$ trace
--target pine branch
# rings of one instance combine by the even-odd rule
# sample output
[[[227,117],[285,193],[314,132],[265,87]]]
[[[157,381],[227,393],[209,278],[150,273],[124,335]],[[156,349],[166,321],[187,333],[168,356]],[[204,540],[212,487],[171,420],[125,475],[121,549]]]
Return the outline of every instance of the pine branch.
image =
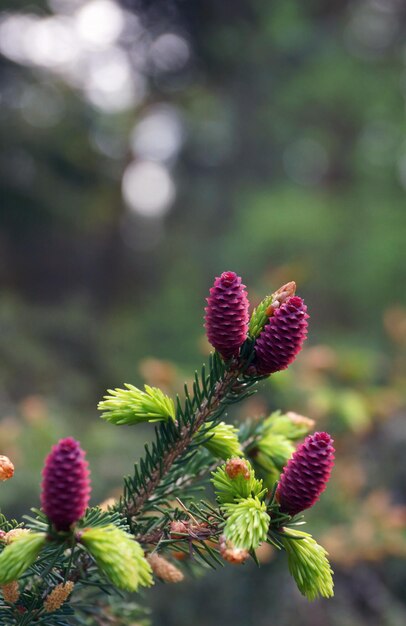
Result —
[[[306,335],[306,308],[300,297],[290,297],[286,285],[272,296],[272,311],[266,303],[254,312],[254,336],[247,336],[249,303],[241,279],[232,272],[226,272],[214,281],[206,309],[206,328],[209,340],[217,352],[211,355],[208,371],[204,365],[200,376],[196,373],[190,389],[185,385],[183,403],[177,396],[176,403],[159,389],[146,386],[144,391],[126,383],[125,389],[110,390],[99,405],[104,419],[115,424],[137,424],[142,421],[157,422],[154,443],[145,445],[145,455],[134,468],[134,475],[124,480],[124,494],[117,505],[104,512],[98,507],[87,509],[90,492],[89,475],[85,453],[72,437],[60,440],[46,458],[42,487],[42,511],[33,510],[35,517],[26,517],[27,527],[20,529],[0,515],[0,578],[3,598],[0,602],[0,624],[5,615],[9,625],[27,626],[32,623],[60,626],[71,624],[103,623],[116,615],[139,620],[139,608],[125,602],[124,593],[153,585],[153,577],[169,582],[180,582],[193,563],[214,568],[225,563],[243,563],[264,540],[288,552],[289,567],[301,591],[309,598],[332,595],[331,570],[324,551],[311,536],[294,529],[302,520],[296,515],[315,501],[323,490],[331,469],[334,451],[328,433],[317,433],[307,438],[290,460],[296,442],[309,430],[311,420],[295,414],[273,414],[264,420],[248,423],[237,432],[236,427],[219,420],[227,408],[255,393],[256,383],[275,371],[286,368],[300,349]],[[204,502],[198,497],[210,472],[217,503]],[[179,569],[161,554],[166,551],[191,558]],[[324,466],[323,480],[309,479],[307,468],[316,464]],[[120,599],[115,609],[111,601],[99,604],[99,595],[110,595],[114,602],[114,594]],[[74,587],[79,591],[80,602],[69,599]],[[303,483],[312,500],[303,500]],[[318,440],[318,457],[314,456],[314,438]],[[330,445],[328,460],[324,453],[326,444]]]
[[[231,370],[226,372],[222,380],[216,382],[212,391],[202,402],[194,412],[190,422],[186,421],[177,431],[171,445],[167,449],[161,457],[156,460],[155,465],[149,472],[149,477],[142,484],[137,495],[130,501],[126,501],[121,509],[127,516],[132,517],[138,514],[142,509],[144,505],[151,497],[162,479],[170,470],[177,459],[185,453],[191,444],[194,436],[204,423],[210,418],[218,418],[225,408],[225,401],[230,393],[236,395],[238,394],[238,387],[242,386],[237,382],[241,370]],[[186,392],[186,409],[195,402],[195,398],[191,399]],[[168,425],[162,425],[161,432],[168,429]]]

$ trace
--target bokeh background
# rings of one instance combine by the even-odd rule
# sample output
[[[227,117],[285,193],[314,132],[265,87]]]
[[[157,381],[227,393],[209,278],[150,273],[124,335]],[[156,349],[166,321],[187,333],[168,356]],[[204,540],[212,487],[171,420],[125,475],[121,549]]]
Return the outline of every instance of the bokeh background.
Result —
[[[207,575],[175,588],[162,585],[147,593],[155,626],[207,625],[396,626],[406,623],[406,497],[405,353],[406,339],[405,256],[406,216],[406,8],[402,0],[283,0],[186,1],[182,0],[49,0],[45,2],[2,0],[0,7],[1,165],[0,262],[0,452],[11,456],[16,466],[15,478],[0,487],[0,502],[5,514],[20,516],[37,503],[42,459],[57,438],[73,434],[87,447],[92,469],[95,503],[116,492],[151,431],[119,429],[100,422],[95,406],[107,387],[148,382],[175,392],[208,355],[202,324],[203,302],[214,276],[230,268],[244,276],[253,303],[288,280],[295,279],[312,315],[308,344],[293,368],[262,386],[261,393],[231,414],[235,420],[280,408],[306,414],[336,437],[337,463],[329,490],[308,517],[309,529],[330,552],[336,573],[336,598],[310,605],[298,595],[282,554],[265,553],[260,571],[252,564]]]

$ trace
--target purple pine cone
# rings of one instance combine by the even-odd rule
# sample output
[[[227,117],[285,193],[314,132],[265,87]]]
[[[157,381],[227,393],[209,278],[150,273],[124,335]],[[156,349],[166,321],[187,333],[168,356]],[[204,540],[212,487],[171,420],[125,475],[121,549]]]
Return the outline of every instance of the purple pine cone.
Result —
[[[281,511],[292,516],[312,506],[318,501],[321,494],[325,489],[334,463],[334,453],[333,440],[327,432],[316,432],[315,434],[309,435],[297,449],[282,472],[276,493],[276,498],[279,502]]]
[[[275,309],[272,316],[264,327],[257,339],[255,346],[256,354],[255,365],[259,374],[268,375],[287,368],[291,364],[302,347],[307,335],[308,320],[307,307],[299,296],[291,296],[279,308]]]
[[[57,530],[67,531],[71,525],[82,517],[88,505],[91,491],[88,464],[85,458],[85,454],[79,443],[72,438],[67,438],[59,441],[52,449],[46,460],[42,474],[43,478],[42,484],[41,503],[43,510]]]
[[[213,286],[210,290],[210,295],[207,299],[208,305],[205,309],[205,326],[208,338],[213,347],[227,360],[238,353],[247,336],[249,315],[249,304],[245,287],[242,283],[241,278],[234,273],[229,271],[216,278]]]

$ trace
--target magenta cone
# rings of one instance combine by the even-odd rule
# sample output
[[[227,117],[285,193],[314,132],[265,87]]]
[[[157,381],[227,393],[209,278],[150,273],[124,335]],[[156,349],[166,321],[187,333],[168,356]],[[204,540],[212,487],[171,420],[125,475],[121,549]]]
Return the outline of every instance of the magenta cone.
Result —
[[[255,363],[258,373],[268,375],[287,368],[291,364],[302,347],[307,335],[308,320],[307,307],[299,296],[291,296],[280,307],[276,309],[256,340],[255,348],[256,354]]]
[[[297,449],[282,472],[276,494],[276,498],[280,505],[281,511],[292,516],[312,506],[318,501],[321,494],[325,489],[334,463],[334,453],[333,440],[327,432],[316,432],[315,434],[309,435]]]
[[[247,336],[249,313],[248,315],[249,304],[245,288],[240,277],[233,272],[225,272],[216,278],[213,286],[210,290],[210,295],[207,299],[208,305],[205,309],[205,325],[209,341],[216,350],[227,360],[238,353]]]
[[[82,517],[88,505],[91,490],[88,466],[84,452],[81,448],[79,443],[72,438],[61,439],[52,449],[46,460],[42,474],[43,478],[42,484],[41,503],[43,510],[57,530],[68,530],[70,526]]]

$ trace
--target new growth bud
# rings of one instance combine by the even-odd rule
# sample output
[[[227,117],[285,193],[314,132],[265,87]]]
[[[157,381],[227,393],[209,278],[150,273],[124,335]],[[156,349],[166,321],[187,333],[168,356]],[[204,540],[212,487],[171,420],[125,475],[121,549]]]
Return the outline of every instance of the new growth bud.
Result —
[[[14,473],[14,466],[13,464],[7,456],[0,455],[0,481],[4,481],[8,480],[13,477]]]
[[[282,472],[276,494],[282,511],[292,516],[312,506],[318,501],[321,494],[325,489],[334,463],[334,452],[333,441],[328,433],[322,432],[317,432],[313,435],[309,435],[297,449]]]
[[[155,575],[165,582],[170,583],[177,583],[183,581],[184,575],[182,571],[163,557],[159,555],[155,552],[147,557],[147,560],[151,567]]]
[[[270,517],[266,511],[266,504],[257,497],[249,497],[232,503],[228,503],[224,505],[224,511],[226,519],[226,523],[224,529],[225,536],[238,548],[250,550],[255,549],[266,539],[270,521]]]
[[[0,585],[6,585],[16,580],[35,562],[40,551],[44,547],[46,540],[46,535],[43,533],[28,533],[17,538],[4,548],[0,555]]]
[[[299,590],[308,600],[312,601],[321,596],[326,598],[334,596],[332,572],[326,550],[316,542],[311,535],[302,531],[285,528],[281,539],[288,556],[288,562],[289,570],[295,580]]]
[[[272,295],[272,309],[275,310],[281,306],[287,299],[295,295],[296,289],[296,284],[294,281],[290,281],[281,287],[275,292]],[[271,312],[268,313],[271,314]]]
[[[88,466],[84,452],[81,448],[79,443],[72,438],[67,438],[59,441],[48,456],[42,473],[43,477],[41,497],[42,508],[57,530],[64,531],[68,530],[72,524],[78,521],[83,515],[88,505],[91,490]]]
[[[30,533],[30,530],[26,528],[14,528],[6,533],[5,538],[6,543],[9,544],[13,542],[15,540],[24,536],[25,536]]]
[[[250,479],[251,473],[249,465],[245,459],[233,458],[228,460],[225,466],[225,472],[229,478],[234,479],[238,476],[242,476],[246,480]]]
[[[254,310],[251,316],[249,327],[249,336],[254,339],[258,337],[258,336],[269,319],[273,315],[275,310],[281,306],[287,299],[295,294],[296,288],[296,283],[292,281],[284,285],[271,295],[266,296]]]
[[[308,418],[292,412],[281,414],[278,410],[264,420],[262,426],[262,433],[248,453],[253,462],[255,469],[262,478],[269,489],[273,489],[274,484],[279,478],[281,472],[295,451],[295,442],[304,437],[314,428],[314,421]]]
[[[171,538],[176,539],[180,539],[184,538],[184,536],[188,534],[188,528],[187,524],[183,521],[179,520],[173,520],[170,525],[170,532]]]
[[[108,395],[104,396],[103,400],[99,402],[98,409],[103,412],[101,416],[104,419],[116,425],[132,425],[144,422],[155,422],[172,420],[176,419],[175,407],[172,399],[166,395],[158,388],[145,385],[145,391],[139,389],[133,385],[126,383],[124,389],[117,388],[108,390]]]
[[[219,540],[219,545],[220,553],[223,559],[228,562],[234,564],[241,564],[245,562],[249,557],[249,551],[245,549],[240,548],[236,548],[231,541],[226,538],[225,535],[222,535]]]
[[[141,546],[130,534],[111,524],[104,527],[88,528],[79,534],[79,539],[94,558],[98,566],[107,576],[114,585],[122,590],[136,591],[139,586],[149,586],[153,584],[151,568],[145,557]]]
[[[211,481],[214,487],[216,495],[221,504],[233,503],[243,498],[247,498],[251,496],[257,496],[262,499],[267,490],[264,488],[262,480],[258,480],[253,469],[247,460],[236,458],[232,458],[224,465],[217,468],[212,474]]]
[[[221,458],[225,460],[232,456],[236,456],[243,455],[238,437],[238,429],[232,425],[224,422],[219,423],[213,427],[209,421],[205,426],[205,430],[210,438],[203,443],[204,447],[214,456]]]
[[[286,418],[290,423],[290,434],[292,439],[297,439],[303,436],[313,429],[315,425],[315,420],[312,419],[292,411],[288,411],[286,414]]]
[[[208,305],[205,309],[205,326],[210,344],[226,359],[237,355],[247,336],[249,315],[248,314],[249,305],[246,291],[241,278],[234,273],[229,271],[216,278],[213,286],[210,290],[210,295],[207,299]]]

